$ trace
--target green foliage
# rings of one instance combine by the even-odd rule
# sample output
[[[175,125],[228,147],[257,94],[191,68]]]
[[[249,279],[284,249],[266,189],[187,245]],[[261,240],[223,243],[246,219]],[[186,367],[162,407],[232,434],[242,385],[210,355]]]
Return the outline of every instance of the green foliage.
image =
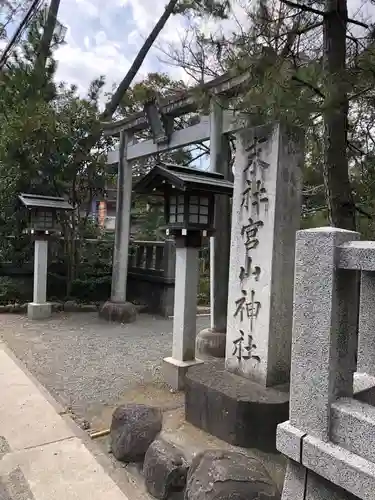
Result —
[[[190,11],[197,15],[209,15],[220,18],[226,18],[230,7],[230,0],[180,0],[174,11],[176,14],[179,13],[186,14]]]
[[[20,302],[23,297],[22,296],[21,288],[15,281],[15,280],[9,277],[0,277],[0,304],[6,304],[11,303]]]
[[[97,237],[98,231],[87,216],[93,197],[103,194],[108,176],[105,161],[107,152],[112,143],[111,139],[99,138],[94,149],[77,161],[78,142],[89,135],[99,116],[99,100],[104,81],[102,77],[92,82],[86,97],[80,97],[75,87],[55,82],[56,64],[51,54],[45,69],[35,69],[34,64],[40,42],[41,32],[40,27],[41,19],[37,19],[31,27],[20,48],[0,77],[0,253],[3,260],[10,260],[19,264],[30,259],[30,239],[21,236],[25,225],[22,214],[18,209],[17,195],[21,192],[32,192],[66,197],[77,209],[73,218],[63,217],[61,221],[65,240],[63,259],[68,271],[68,280],[74,280],[80,260],[77,248],[77,239],[83,235]]]
[[[210,281],[209,277],[203,276],[201,276],[199,280],[198,297],[198,305],[200,305],[204,306],[209,305],[210,301]]]
[[[357,225],[362,232],[373,237],[375,214],[375,182],[374,173],[375,143],[374,129],[375,113],[375,52],[373,19],[361,19],[359,10],[355,12],[356,19],[363,20],[371,27],[367,30],[356,27],[349,23],[347,31],[347,69],[338,75],[330,75],[323,63],[323,18],[301,9],[297,9],[277,0],[260,0],[253,2],[243,2],[244,12],[240,28],[237,18],[230,12],[229,18],[238,24],[238,29],[225,33],[220,28],[209,36],[194,23],[181,46],[170,52],[173,63],[181,66],[198,81],[210,78],[228,71],[235,75],[247,73],[251,78],[243,93],[230,103],[231,107],[248,113],[252,125],[276,121],[303,128],[306,136],[306,155],[303,218],[302,227],[327,223],[326,190],[323,181],[323,167],[324,163],[323,146],[325,138],[323,119],[327,111],[334,112],[332,97],[332,83],[342,83],[347,91],[349,99],[348,147],[349,173],[357,214]],[[326,1],[308,1],[310,7],[324,10]],[[207,108],[209,93],[200,96],[202,109]],[[306,2],[295,2],[301,6]],[[336,196],[339,188],[335,185]],[[336,179],[339,186],[340,179]]]
[[[110,297],[111,291],[111,286],[112,278],[110,274],[103,276],[93,276],[89,278],[83,279],[77,279],[73,280],[71,287],[70,294],[69,298],[77,300],[81,302],[86,303],[101,301],[105,300]]]

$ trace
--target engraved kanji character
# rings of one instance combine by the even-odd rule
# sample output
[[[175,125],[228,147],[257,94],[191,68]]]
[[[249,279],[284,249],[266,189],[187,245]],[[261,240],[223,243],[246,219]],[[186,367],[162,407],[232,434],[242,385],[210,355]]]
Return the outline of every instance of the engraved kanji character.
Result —
[[[245,243],[246,251],[251,249],[256,248],[259,243],[259,241],[256,236],[260,227],[261,227],[265,224],[261,220],[255,221],[250,217],[248,220],[248,224],[243,226],[241,229],[241,236],[246,235],[246,239]]]
[[[245,266],[241,266],[240,268],[240,272],[239,277],[240,281],[244,281],[242,280],[250,275],[252,261],[251,257],[247,254],[247,250],[246,249],[245,262]]]
[[[242,323],[243,319],[244,312],[246,309],[246,300],[247,294],[246,290],[241,290],[242,296],[243,297],[241,297],[235,301],[236,309],[234,315],[234,317],[237,317],[239,313],[240,315],[240,320]]]
[[[265,204],[266,211],[268,207],[268,201],[269,201],[266,190],[262,185],[262,181],[259,180],[254,183],[253,182],[251,193],[251,202],[253,207],[255,207],[256,212],[257,216],[259,216],[260,208],[260,204],[263,203]]]
[[[232,342],[234,347],[233,350],[232,355],[236,355],[237,359],[239,360],[243,359],[246,360],[250,359],[254,359],[260,362],[260,357],[252,354],[254,348],[256,350],[256,346],[253,342],[253,335],[247,335],[247,343],[245,339],[246,338],[244,330],[239,330],[240,336]]]

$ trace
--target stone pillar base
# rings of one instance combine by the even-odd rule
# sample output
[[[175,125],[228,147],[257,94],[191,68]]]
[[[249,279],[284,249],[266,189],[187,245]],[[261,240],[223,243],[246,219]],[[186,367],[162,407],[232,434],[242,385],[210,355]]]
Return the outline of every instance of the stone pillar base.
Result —
[[[136,319],[136,307],[132,303],[128,302],[113,302],[109,300],[102,307],[99,311],[99,317],[111,322],[126,323],[133,323]]]
[[[185,376],[187,371],[189,367],[204,363],[200,360],[182,361],[178,360],[171,357],[163,358],[163,373],[165,382],[174,390],[179,391],[184,389],[185,385]]]
[[[230,373],[225,369],[224,360],[210,360],[199,366],[195,366],[189,369],[185,378],[185,417],[188,422],[230,444],[247,448],[257,448],[266,452],[276,452],[276,426],[289,418],[289,396],[288,385],[267,388],[246,378]]]
[[[210,328],[206,328],[198,333],[196,340],[196,351],[197,355],[200,359],[221,358],[225,358],[226,344],[226,331],[217,331]]]
[[[28,303],[27,311],[27,315],[29,319],[33,320],[46,319],[52,316],[52,304],[50,303],[38,303],[30,302],[32,303]]]

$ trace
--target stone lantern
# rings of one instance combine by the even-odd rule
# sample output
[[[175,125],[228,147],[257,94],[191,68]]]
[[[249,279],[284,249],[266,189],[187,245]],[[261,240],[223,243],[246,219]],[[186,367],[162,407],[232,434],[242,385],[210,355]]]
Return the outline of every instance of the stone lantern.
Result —
[[[181,229],[186,229],[186,231],[198,231],[203,230],[208,231],[213,229],[214,206],[215,198],[212,193],[201,192],[197,190],[194,192],[182,192],[176,189],[172,189],[166,192],[165,205],[166,222],[170,232],[178,234]]]
[[[165,205],[165,221],[167,234],[175,237],[176,249],[175,297],[174,306],[173,339],[172,356],[164,359],[164,376],[166,381],[173,389],[178,390],[182,389],[184,385],[184,378],[188,367],[201,362],[195,359],[197,301],[199,273],[199,252],[202,242],[202,237],[211,236],[214,232],[215,195],[220,194],[231,196],[233,191],[233,184],[225,179],[221,173],[208,172],[182,166],[159,163],[133,187],[138,193],[164,196]]]
[[[61,230],[58,217],[63,212],[68,212],[73,210],[73,206],[68,203],[64,198],[21,193],[19,197],[23,210],[26,211],[28,218],[27,227],[25,231],[33,236],[35,242],[34,263],[34,278],[33,301],[28,304],[28,317],[31,319],[42,319],[50,317],[51,313],[51,304],[47,303],[46,299],[47,277],[48,249],[48,239],[53,234],[59,234]]]

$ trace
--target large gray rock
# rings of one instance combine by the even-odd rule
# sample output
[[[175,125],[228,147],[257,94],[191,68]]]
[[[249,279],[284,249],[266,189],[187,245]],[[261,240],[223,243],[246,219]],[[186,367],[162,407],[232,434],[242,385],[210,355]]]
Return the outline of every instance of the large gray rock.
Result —
[[[163,500],[167,499],[171,492],[176,491],[181,491],[185,486],[189,465],[182,452],[177,447],[161,438],[157,438],[150,446],[147,451],[145,456],[143,470],[147,491],[156,498]]]
[[[128,302],[120,303],[113,302],[109,300],[99,309],[99,317],[111,322],[116,322],[125,324],[134,322],[136,320],[137,312],[136,308],[133,304]]]
[[[188,474],[185,496],[185,500],[280,500],[281,496],[276,486],[261,463],[257,460],[238,453],[225,451],[211,451],[209,450],[199,454],[194,458]]]
[[[126,462],[135,462],[142,461],[148,448],[162,428],[162,412],[157,408],[139,404],[128,404],[119,406],[113,413],[110,434],[111,451],[118,460]]]

